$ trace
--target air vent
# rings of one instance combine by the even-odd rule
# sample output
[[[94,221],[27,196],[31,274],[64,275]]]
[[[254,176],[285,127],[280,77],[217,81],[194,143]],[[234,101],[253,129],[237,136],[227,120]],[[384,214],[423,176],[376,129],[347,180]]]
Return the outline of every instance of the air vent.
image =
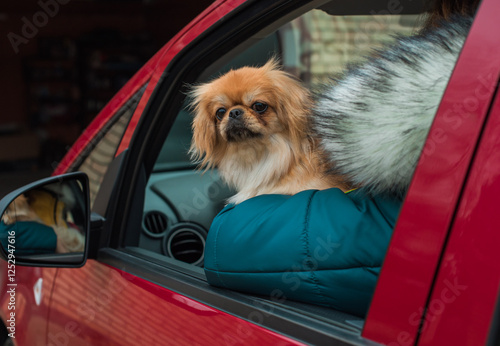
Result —
[[[167,230],[168,226],[168,218],[163,212],[153,211],[146,214],[144,218],[144,226],[148,234],[152,236],[159,236]]]
[[[204,228],[196,224],[188,223],[182,223],[174,226],[167,237],[165,238],[164,245],[164,252],[169,256],[180,261],[199,266],[203,264],[205,241],[207,233]]]

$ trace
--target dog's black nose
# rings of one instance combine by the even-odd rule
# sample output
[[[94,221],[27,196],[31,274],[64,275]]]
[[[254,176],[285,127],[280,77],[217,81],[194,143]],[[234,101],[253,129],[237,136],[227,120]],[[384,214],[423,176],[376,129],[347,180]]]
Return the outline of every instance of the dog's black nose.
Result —
[[[229,112],[229,117],[235,119],[237,119],[245,112],[241,109],[237,108],[232,110]]]

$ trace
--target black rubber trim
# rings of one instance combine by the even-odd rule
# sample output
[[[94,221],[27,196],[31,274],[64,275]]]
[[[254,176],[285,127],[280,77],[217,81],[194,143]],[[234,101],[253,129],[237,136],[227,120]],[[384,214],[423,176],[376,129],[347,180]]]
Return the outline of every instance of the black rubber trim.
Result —
[[[372,10],[371,14],[378,15],[383,15],[390,14],[394,15],[399,14],[418,14],[430,9],[431,1],[395,1],[393,2],[389,1],[381,2],[370,0],[359,0],[355,1],[332,1],[320,7],[321,9],[330,14],[341,15],[366,15],[366,8],[371,6]]]
[[[319,318],[317,313],[309,312],[300,307],[295,308],[263,297],[257,297],[233,291],[216,288],[207,284],[202,269],[180,263],[159,255],[153,254],[138,248],[128,248],[121,250],[105,249],[100,251],[98,255],[99,262],[106,264],[155,284],[161,286],[212,307],[282,334],[299,341],[311,344],[346,345],[378,345],[360,336],[361,332],[346,320],[342,321],[335,321],[330,318]],[[327,308],[315,307],[319,309],[332,310]]]
[[[486,346],[496,346],[500,345],[500,290],[499,292],[497,300],[497,301],[495,305],[495,309],[490,327],[489,334]]]
[[[115,183],[118,179],[119,175],[123,168],[124,159],[128,150],[127,148],[119,155],[113,159],[109,165],[107,170],[104,176],[100,187],[95,198],[93,207],[92,208],[92,212],[96,213],[102,216],[106,216],[108,207],[110,203],[116,185]]]

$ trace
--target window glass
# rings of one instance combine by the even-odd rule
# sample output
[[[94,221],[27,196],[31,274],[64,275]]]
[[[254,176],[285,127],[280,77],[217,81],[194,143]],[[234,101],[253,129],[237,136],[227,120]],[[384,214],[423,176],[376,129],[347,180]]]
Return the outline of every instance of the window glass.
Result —
[[[105,174],[114,157],[128,123],[135,110],[140,99],[145,89],[144,85],[140,90],[127,101],[116,113],[107,125],[107,129],[101,132],[91,143],[85,151],[87,154],[81,157],[70,170],[73,171],[81,171],[87,173],[89,180],[90,202],[92,206]]]

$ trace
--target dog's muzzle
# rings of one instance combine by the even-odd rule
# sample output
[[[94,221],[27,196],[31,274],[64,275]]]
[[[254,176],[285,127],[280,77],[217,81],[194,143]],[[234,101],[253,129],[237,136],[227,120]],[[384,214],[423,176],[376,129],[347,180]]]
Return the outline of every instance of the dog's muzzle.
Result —
[[[244,118],[244,111],[240,109],[234,109],[229,112],[229,116],[225,130],[226,138],[228,142],[235,142],[245,140],[251,138],[259,137],[260,133],[256,133],[247,128]]]

